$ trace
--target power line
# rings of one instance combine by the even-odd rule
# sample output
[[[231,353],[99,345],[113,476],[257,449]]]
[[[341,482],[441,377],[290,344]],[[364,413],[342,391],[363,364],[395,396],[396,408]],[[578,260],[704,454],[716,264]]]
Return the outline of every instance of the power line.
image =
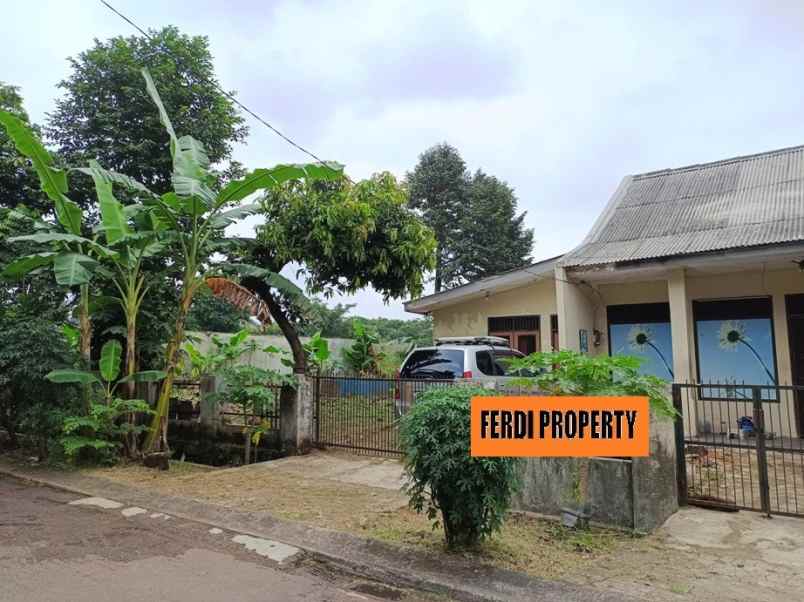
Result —
[[[332,169],[328,163],[309,150],[297,143],[234,97],[233,95],[222,88],[218,83],[211,79],[201,77],[202,81],[213,86],[217,90],[242,110],[264,125],[285,141],[303,153],[313,158],[322,165]],[[155,38],[131,19],[119,11],[106,0],[100,0],[101,3],[151,41],[155,41]],[[170,57],[180,67],[180,59],[173,54],[168,49],[159,47],[158,50]]]

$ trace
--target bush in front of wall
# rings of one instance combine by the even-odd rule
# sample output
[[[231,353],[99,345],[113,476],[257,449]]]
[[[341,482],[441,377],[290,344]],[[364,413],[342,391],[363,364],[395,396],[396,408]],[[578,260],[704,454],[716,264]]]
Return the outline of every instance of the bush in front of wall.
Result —
[[[470,401],[472,397],[495,395],[492,391],[479,387],[456,386],[428,389],[417,396],[416,402],[403,420],[401,430],[408,483],[406,487],[411,507],[418,512],[425,512],[435,528],[443,524],[447,546],[451,548],[473,546],[500,529],[511,504],[512,497],[520,485],[518,460],[514,458],[494,458],[472,457],[470,453]]]

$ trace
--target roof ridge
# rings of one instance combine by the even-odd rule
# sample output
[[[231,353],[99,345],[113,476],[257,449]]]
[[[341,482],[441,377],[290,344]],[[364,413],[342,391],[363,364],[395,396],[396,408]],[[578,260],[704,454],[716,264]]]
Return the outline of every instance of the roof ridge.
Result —
[[[667,175],[673,173],[698,170],[705,168],[752,160],[761,157],[767,157],[781,154],[790,153],[795,151],[804,150],[804,145],[798,145],[783,148],[724,159],[709,162],[692,164],[676,168],[668,168],[635,174],[631,175],[634,180],[638,180],[645,179]]]

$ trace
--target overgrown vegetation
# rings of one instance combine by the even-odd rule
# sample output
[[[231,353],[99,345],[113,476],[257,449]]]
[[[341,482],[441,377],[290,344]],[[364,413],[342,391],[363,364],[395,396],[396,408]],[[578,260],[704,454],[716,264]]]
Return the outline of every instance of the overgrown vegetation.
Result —
[[[500,529],[511,504],[512,497],[520,485],[517,458],[501,458],[472,457],[470,451],[470,401],[473,396],[486,396],[495,394],[485,388],[458,386],[428,389],[417,396],[416,403],[402,421],[401,434],[405,458],[405,469],[408,480],[406,490],[409,494],[411,507],[418,512],[426,514],[434,526],[443,525],[447,546],[452,547],[473,546]]]
[[[261,319],[266,324],[268,310],[291,345],[293,370],[320,369],[330,360],[323,325],[328,318],[324,304],[308,303],[301,289],[277,272],[292,262],[302,264],[310,294],[351,293],[370,285],[387,298],[419,294],[424,272],[432,267],[433,234],[407,207],[407,190],[386,172],[356,183],[343,178],[342,166],[330,162],[246,170],[229,160],[232,143],[243,139],[247,131],[230,98],[217,90],[206,38],[184,36],[172,27],[145,36],[101,41],[71,61],[72,73],[61,85],[65,92],[46,128],[56,152],[40,140],[39,128],[29,122],[15,87],[0,84],[0,271],[0,339],[15,346],[0,350],[0,384],[9,383],[0,394],[0,418],[14,445],[20,428],[46,442],[61,439],[68,457],[108,461],[122,451],[134,458],[145,452],[167,455],[167,412],[186,327],[214,322],[225,301],[205,294],[192,314],[193,302],[209,278],[237,278],[263,299]],[[254,408],[265,401],[252,395],[256,381],[283,379],[253,371],[227,374],[235,390],[243,392],[241,406]],[[226,237],[226,227],[257,211],[266,218],[255,242]],[[154,408],[137,403],[135,381],[156,368],[163,377]],[[219,329],[242,328],[242,310],[224,314]],[[141,441],[142,419],[153,416],[145,440]],[[115,378],[104,373],[114,352]],[[313,337],[303,346],[297,334],[302,329]],[[26,327],[36,342],[26,347],[23,337]],[[344,311],[326,329],[340,329]],[[82,393],[83,407],[75,407],[76,392]],[[167,56],[168,51],[182,57],[180,65]],[[254,196],[257,203],[241,204]]]
[[[88,459],[106,463],[115,462],[120,449],[127,449],[129,456],[137,447],[138,435],[147,428],[136,423],[136,415],[153,413],[148,404],[142,399],[124,399],[119,396],[118,387],[128,383],[160,381],[166,375],[160,371],[137,372],[120,379],[122,345],[113,338],[102,347],[98,375],[93,372],[70,369],[55,370],[47,374],[46,378],[54,383],[81,384],[93,387],[91,404],[88,412],[77,415],[71,415],[64,418],[60,441],[68,460]]]

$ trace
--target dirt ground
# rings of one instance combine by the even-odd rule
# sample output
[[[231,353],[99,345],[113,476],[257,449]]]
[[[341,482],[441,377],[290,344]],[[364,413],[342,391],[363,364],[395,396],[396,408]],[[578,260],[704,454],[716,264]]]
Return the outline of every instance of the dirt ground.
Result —
[[[585,533],[564,529],[553,520],[513,513],[501,532],[476,551],[463,553],[479,561],[545,578],[593,586],[598,585],[628,595],[656,600],[767,600],[796,599],[804,588],[804,558],[794,561],[804,548],[795,547],[790,556],[763,557],[761,546],[783,549],[790,548],[789,542],[765,541],[761,535],[741,545],[745,521],[766,520],[751,512],[728,515],[729,522],[719,525],[711,544],[708,540],[696,541],[694,535],[705,530],[711,521],[726,520],[722,514],[693,508],[677,514],[681,522],[644,537],[607,529],[593,529]],[[444,554],[442,530],[432,528],[429,522],[406,507],[406,497],[399,491],[324,478],[297,462],[260,469],[258,464],[245,468],[213,470],[186,464],[168,472],[159,473],[133,466],[91,471],[93,475],[153,489],[165,494],[187,497],[239,509],[265,512],[284,518]],[[765,533],[769,525],[788,530],[787,521],[801,532],[804,547],[804,520],[776,518],[756,524],[752,533]],[[695,523],[704,516],[703,527]],[[686,539],[678,534],[688,532]]]
[[[727,448],[712,446],[695,446],[697,453],[687,455],[687,476],[690,495],[707,496],[734,503],[738,506],[761,509],[757,455],[756,449],[740,448]],[[804,454],[791,451],[768,451],[767,455],[770,507],[773,512],[804,513]]]

